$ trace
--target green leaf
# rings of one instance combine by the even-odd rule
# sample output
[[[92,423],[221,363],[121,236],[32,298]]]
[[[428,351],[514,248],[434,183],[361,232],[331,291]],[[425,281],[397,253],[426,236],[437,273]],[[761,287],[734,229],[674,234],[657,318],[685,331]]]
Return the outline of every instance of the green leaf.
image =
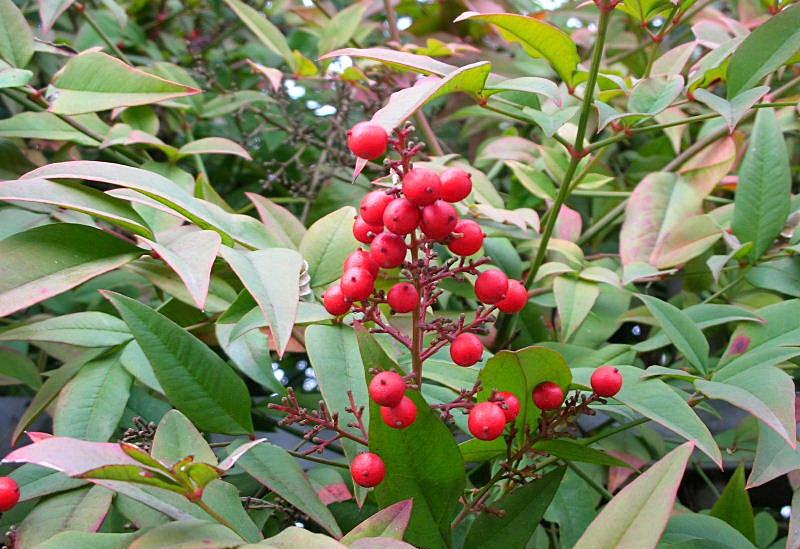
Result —
[[[18,233],[0,241],[0,257],[4,258],[0,266],[0,317],[8,315],[71,289],[97,276],[120,267],[141,255],[143,251],[103,231],[85,225],[71,224],[49,224]]]
[[[731,133],[744,115],[755,103],[769,91],[769,86],[759,86],[738,95],[729,101],[715,95],[704,89],[698,89],[694,91],[695,98],[699,101],[705,104],[714,111],[720,114],[726,122]]]
[[[311,277],[312,287],[324,286],[340,277],[342,273],[342,264],[349,254],[358,248],[359,244],[353,235],[352,229],[356,213],[354,207],[346,206],[335,211],[318,220],[310,227],[303,237],[298,250],[308,263],[308,272]]]
[[[9,476],[15,480],[20,486],[21,496],[20,501],[25,501],[73,489],[87,484],[86,482],[78,479],[74,479],[62,473],[43,466],[28,463],[16,468]]]
[[[30,71],[11,67],[1,60],[0,61],[0,89],[5,88],[10,88],[21,87],[27,84],[33,77],[33,73]]]
[[[214,154],[231,155],[238,156],[247,160],[252,160],[252,158],[246,150],[238,144],[230,139],[218,137],[209,137],[193,141],[182,146],[178,151],[178,155],[181,157],[193,155]]]
[[[254,90],[241,90],[235,92],[218,95],[206,103],[202,108],[202,112],[201,117],[206,119],[220,117],[233,113],[242,109],[242,107],[255,104],[268,103],[273,101],[270,97],[262,92]]]
[[[23,354],[9,348],[0,347],[0,386],[20,382],[25,384],[35,390],[38,390],[42,384],[41,378],[38,370],[35,364]]]
[[[598,513],[597,509],[602,497],[583,479],[576,474],[573,469],[568,469],[555,495],[544,516],[547,521],[557,523],[559,527],[559,540],[565,549],[573,547],[577,541]]]
[[[782,229],[790,210],[790,194],[791,180],[789,158],[783,136],[773,109],[758,109],[748,149],[739,170],[739,182],[736,193],[732,229],[741,242],[753,242],[750,258],[755,261],[769,248]],[[800,15],[800,9],[795,9],[796,14]]]
[[[94,311],[88,311],[54,317],[22,326],[0,333],[0,341],[25,341],[61,343],[83,347],[109,347],[124,343],[130,340],[132,336],[125,323],[118,318],[108,314]]]
[[[788,473],[800,469],[800,448],[794,448],[786,443],[786,441],[771,428],[760,422],[758,422],[758,437],[755,456],[753,462],[751,472],[747,481],[747,488],[757,487]]]
[[[573,549],[613,548],[618,549],[651,549],[655,548],[670,517],[680,483],[688,460],[694,448],[694,442],[687,442],[672,451],[651,467],[643,474],[620,491],[605,507],[585,531]]]
[[[186,417],[177,410],[170,410],[162,419],[158,426],[153,440],[151,454],[154,458],[170,466],[189,456],[193,457],[194,462],[201,462],[216,466],[218,462],[215,454],[202,435]]]
[[[286,39],[277,27],[272,23],[258,11],[239,0],[225,0],[226,3],[243,22],[269,50],[279,55],[284,59],[291,69],[296,69],[296,62]]]
[[[562,460],[596,464],[611,467],[615,467],[632,468],[629,464],[622,460],[604,452],[574,441],[563,439],[554,439],[552,440],[543,440],[534,444],[535,450],[546,452],[551,455],[555,456]]]
[[[290,211],[267,198],[254,193],[245,193],[255,207],[262,221],[269,231],[277,237],[285,247],[297,249],[300,245],[306,230],[305,226]]]
[[[711,510],[710,515],[724,521],[732,526],[753,543],[755,539],[755,527],[753,511],[748,493],[745,487],[745,470],[743,464],[738,467],[728,483],[725,489]]]
[[[335,540],[322,534],[314,533],[302,528],[292,526],[284,530],[279,534],[269,538],[256,545],[249,545],[243,546],[239,549],[295,549],[299,548],[320,549],[344,549],[344,546]],[[356,544],[350,547],[357,549]],[[368,547],[362,547],[362,549],[368,549]],[[391,546],[386,549],[393,549]]]
[[[24,68],[31,59],[34,53],[34,36],[23,14],[12,0],[0,0],[0,57],[15,67]]]
[[[800,6],[789,6],[773,17],[768,18],[765,22],[748,35],[734,53],[727,68],[727,97],[733,98],[757,84],[765,76],[776,70],[789,61],[800,49]]]
[[[561,325],[561,340],[566,342],[581,325],[595,304],[600,292],[597,284],[565,277],[557,277],[552,285]]]
[[[740,325],[731,336],[729,344],[719,362],[719,370],[730,368],[734,372],[745,370],[768,359],[777,360],[787,360],[792,357],[793,351],[781,347],[800,346],[800,300],[793,299],[773,304],[762,308],[757,311],[763,322],[758,324],[749,323]],[[758,353],[756,362],[751,358],[755,355],[754,350]]]
[[[339,11],[326,23],[321,32],[318,44],[318,50],[320,54],[326,53],[345,44],[351,39],[358,29],[366,12],[367,5],[359,2],[353,4]]]
[[[653,116],[663,111],[671,105],[673,101],[679,97],[682,91],[684,82],[683,77],[679,75],[668,76],[664,75],[646,78],[639,81],[632,89],[628,102],[628,109],[631,113],[642,114]]]
[[[46,541],[37,545],[35,549],[62,549],[66,547],[79,547],[83,549],[127,549],[132,540],[136,537],[136,533],[89,533],[73,531],[67,531],[56,535],[50,538]]]
[[[413,507],[413,501],[409,499],[389,506],[379,511],[352,529],[341,539],[341,543],[348,545],[359,539],[381,537],[402,540],[410,519]]]
[[[658,547],[662,549],[755,549],[754,545],[735,529],[720,519],[700,513],[677,514],[671,518]]]
[[[202,501],[222,516],[234,527],[236,532],[248,542],[257,542],[262,539],[261,533],[242,505],[239,489],[235,486],[221,480],[213,480],[203,491]]]
[[[434,75],[443,77],[457,70],[457,66],[451,65],[430,57],[386,48],[345,48],[319,56],[321,61],[343,56],[347,56],[359,58],[364,58],[382,63],[392,68],[409,70],[426,75]]]
[[[692,365],[703,375],[708,371],[708,363],[709,347],[708,343],[699,327],[682,311],[669,303],[647,295],[641,294],[636,296],[644,303],[660,325],[665,334],[686,359]]]
[[[166,100],[197,94],[200,90],[169,81],[132,67],[117,59],[101,52],[86,51],[70,59],[61,71],[55,76],[47,94],[50,104],[49,111],[57,114],[72,115],[154,103]]]
[[[232,331],[236,325],[228,324],[217,324],[215,330],[219,344],[237,368],[252,380],[278,395],[286,395],[286,389],[276,377],[272,367],[273,360],[264,334],[258,331],[248,332],[235,339],[231,339]]]
[[[557,133],[559,129],[563,126],[579,112],[580,108],[579,106],[565,108],[551,113],[547,113],[527,107],[523,107],[523,113],[533,119],[536,124],[540,126],[545,136],[550,137]]]
[[[723,235],[723,230],[710,215],[695,215],[687,219],[667,234],[658,247],[653,253],[650,260],[657,268],[662,269],[682,265],[701,255],[718,241]]]
[[[31,112],[25,111],[0,121],[0,137],[12,137],[61,141],[68,141],[82,145],[98,147],[100,143],[95,139],[76,129],[50,112]],[[94,115],[77,115],[74,120],[88,126],[92,129],[101,129],[103,134],[108,131],[107,127],[99,128],[92,128],[92,125],[106,126]],[[86,124],[91,117],[93,124]]]
[[[532,57],[546,59],[557,73],[570,87],[574,87],[574,74],[580,61],[577,47],[568,34],[556,27],[533,17],[508,13],[494,13],[482,14],[474,12],[466,12],[457,17],[454,22],[467,21],[485,21],[497,27],[503,37],[510,41],[520,43],[527,53]]]
[[[121,314],[152,366],[159,381],[170,401],[201,429],[216,433],[235,434],[246,434],[254,432],[250,413],[251,401],[245,384],[216,353],[194,336],[167,318],[150,308],[130,298],[111,292],[104,293]]]
[[[800,262],[794,257],[786,257],[765,262],[751,268],[746,272],[745,277],[746,281],[754,286],[785,294],[794,297],[800,297]]]
[[[537,77],[519,77],[500,81],[491,85],[486,88],[487,92],[515,91],[536,94],[551,100],[558,106],[562,105],[561,95],[558,86],[553,82],[545,78]]]
[[[225,548],[232,548],[240,545],[244,542],[238,535],[223,525],[204,521],[189,520],[187,521],[171,522],[155,528],[138,537],[129,547],[129,549],[205,549],[210,547]]]

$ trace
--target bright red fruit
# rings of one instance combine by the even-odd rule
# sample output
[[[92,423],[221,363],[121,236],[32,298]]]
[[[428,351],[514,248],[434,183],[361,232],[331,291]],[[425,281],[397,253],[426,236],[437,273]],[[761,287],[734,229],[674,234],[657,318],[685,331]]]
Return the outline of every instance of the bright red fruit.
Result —
[[[414,168],[407,173],[403,179],[402,189],[406,198],[414,204],[418,206],[423,206],[431,204],[440,197],[440,190],[441,184],[439,176],[431,170],[423,168]]]
[[[474,289],[476,297],[483,303],[488,304],[495,304],[502,300],[506,295],[509,285],[508,277],[504,273],[498,269],[490,269],[481,273],[476,280]]]
[[[386,473],[386,466],[382,459],[376,454],[369,452],[358,454],[351,463],[351,472],[354,482],[363,487],[369,488],[377,486],[384,480]]]
[[[372,259],[371,255],[367,250],[359,249],[352,253],[351,253],[345,261],[343,266],[345,271],[351,268],[358,267],[366,269],[372,274],[373,278],[377,278],[380,268],[376,262]]]
[[[509,280],[506,296],[500,301],[497,304],[498,309],[503,312],[513,314],[521,311],[527,303],[528,299],[527,291],[522,283],[516,280]]]
[[[484,349],[483,344],[477,336],[471,333],[462,333],[453,340],[450,347],[450,355],[454,363],[466,367],[470,366],[480,361],[482,357]]]
[[[367,121],[363,121],[352,127],[348,132],[348,145],[351,151],[358,157],[368,160],[373,160],[383,155],[386,151],[388,143],[388,135],[385,129],[377,123]]]
[[[353,301],[361,301],[367,299],[374,289],[374,279],[368,270],[359,267],[355,267],[344,272],[340,282],[341,290],[345,297]]]
[[[450,204],[442,200],[438,200],[433,203],[424,207],[421,216],[420,227],[423,233],[429,238],[434,240],[441,241],[448,237],[453,231],[458,221],[458,215],[455,208]]]
[[[543,410],[554,410],[560,408],[564,400],[565,395],[560,386],[555,383],[547,381],[542,383],[535,387],[533,394],[533,401],[536,406]]]
[[[513,422],[519,414],[521,409],[521,404],[517,396],[513,393],[506,391],[501,392],[497,392],[495,396],[495,403],[504,411],[506,422]]]
[[[365,195],[360,202],[360,216],[369,224],[374,225],[378,225],[382,224],[383,213],[388,204],[393,201],[393,197],[382,190],[375,190]]]
[[[352,303],[343,293],[340,284],[335,284],[327,289],[323,296],[323,303],[326,310],[331,314],[337,316],[347,313],[350,310]]]
[[[370,248],[370,254],[374,261],[382,268],[393,268],[401,266],[406,256],[407,247],[402,236],[391,233],[381,233],[375,237]]]
[[[590,381],[593,390],[598,396],[605,397],[612,397],[618,393],[622,387],[624,381],[619,369],[612,366],[606,365],[598,368],[593,372]]]
[[[403,378],[395,372],[389,371],[384,371],[377,374],[372,380],[369,385],[369,392],[371,399],[381,406],[392,407],[399,405],[405,394],[406,384]]]
[[[453,229],[454,237],[448,244],[448,249],[454,254],[465,257],[473,255],[479,251],[483,244],[483,241],[485,236],[480,226],[477,222],[470,220],[460,220]]]
[[[0,477],[0,512],[5,512],[11,510],[18,502],[20,498],[20,491],[18,483],[13,479],[9,477]]]
[[[418,208],[406,198],[396,198],[385,209],[383,215],[383,223],[388,230],[399,235],[405,235],[414,231],[418,226],[420,219],[420,213]]]
[[[389,305],[395,312],[402,313],[408,313],[415,309],[419,303],[419,293],[412,283],[403,282],[399,283],[392,287],[388,293],[387,300]]]
[[[440,199],[453,203],[461,201],[471,193],[472,187],[471,174],[460,168],[449,168],[440,175],[441,184]]]
[[[469,412],[468,425],[469,429],[473,436],[481,440],[493,440],[499,437],[503,433],[506,423],[506,416],[503,410],[494,402],[483,402],[474,406]]]
[[[383,232],[383,225],[370,225],[360,216],[356,218],[353,228],[353,233],[355,237],[359,242],[367,244],[371,243],[375,237]]]
[[[392,428],[399,429],[404,429],[411,425],[415,422],[417,415],[417,408],[413,401],[408,396],[404,396],[396,407],[380,407],[381,416],[386,425]]]

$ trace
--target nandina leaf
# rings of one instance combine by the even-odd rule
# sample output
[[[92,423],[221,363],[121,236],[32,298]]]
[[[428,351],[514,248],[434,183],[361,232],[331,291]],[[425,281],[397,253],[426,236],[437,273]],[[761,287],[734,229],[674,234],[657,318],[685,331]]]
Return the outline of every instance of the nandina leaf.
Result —
[[[123,321],[109,314],[95,311],[87,311],[54,317],[25,325],[0,333],[0,341],[27,341],[61,343],[83,347],[109,347],[130,341],[133,337]]]
[[[36,391],[41,387],[42,383],[39,371],[34,363],[24,354],[13,349],[0,347],[0,386],[5,385],[12,385],[18,383],[24,383]]]
[[[684,356],[690,364],[696,368],[701,374],[705,374],[708,368],[709,344],[699,327],[684,313],[672,304],[640,293],[637,297],[642,301],[659,324],[669,339]]]
[[[339,541],[348,546],[354,541],[365,538],[381,537],[402,540],[410,519],[413,508],[413,499],[408,499],[389,506],[379,511],[352,529]]]
[[[23,68],[27,65],[34,53],[34,36],[22,12],[12,0],[0,0],[0,58],[4,59],[16,67]]]
[[[739,465],[724,490],[710,512],[711,516],[721,519],[738,530],[743,535],[751,541],[755,542],[755,525],[752,506],[745,485],[745,475],[744,464]]]
[[[5,88],[12,88],[21,87],[27,84],[32,79],[33,73],[27,70],[14,68],[0,59],[0,89]]]
[[[262,539],[260,530],[243,506],[238,488],[232,484],[219,480],[215,480],[206,486],[203,492],[202,501],[227,520],[234,528],[237,533],[249,542],[256,543]]]
[[[340,277],[342,273],[342,264],[349,254],[358,248],[359,244],[353,235],[352,230],[356,212],[352,206],[345,206],[329,214],[312,224],[303,237],[298,250],[308,263],[308,273],[310,274],[312,287],[318,287],[326,285]]]
[[[269,231],[280,241],[282,246],[289,247],[295,249],[299,247],[306,230],[305,226],[289,211],[285,208],[265,197],[254,193],[245,193],[255,207],[262,221]]]
[[[722,520],[702,513],[683,513],[674,515],[669,522],[662,538],[660,544],[666,547],[694,547],[736,549],[757,549],[750,541],[735,529]]]
[[[793,354],[793,350],[785,347],[794,347],[800,344],[800,300],[792,299],[763,307],[756,312],[764,322],[757,324],[748,323],[740,325],[732,334],[727,348],[720,359],[718,369],[732,369],[725,375],[731,375],[766,362],[769,355],[780,361],[788,360]]]
[[[632,113],[651,115],[655,115],[665,110],[680,94],[683,88],[684,81],[682,75],[672,76],[654,76],[640,80],[632,90],[628,102],[628,110]]]
[[[594,283],[562,276],[556,278],[553,284],[553,289],[561,325],[561,341],[567,342],[570,338],[581,325],[591,311],[600,293],[598,285]]]
[[[170,410],[162,419],[158,426],[153,440],[151,453],[153,457],[170,466],[188,456],[192,456],[195,462],[199,462],[217,465],[218,461],[213,451],[196,427],[178,410]]]
[[[128,549],[161,549],[165,547],[172,547],[190,549],[198,549],[204,546],[209,547],[217,547],[224,548],[241,546],[244,541],[241,537],[227,527],[217,523],[197,520],[185,520],[187,521],[171,522],[148,531],[143,535],[139,537],[130,545]]]
[[[254,33],[261,43],[273,52],[279,55],[284,59],[291,69],[296,69],[296,62],[288,43],[286,39],[278,28],[258,11],[239,0],[225,0],[226,3],[249,29]]]
[[[434,75],[443,77],[457,70],[457,66],[451,65],[430,57],[406,52],[383,48],[344,48],[320,56],[320,60],[326,60],[336,57],[345,56],[369,59],[383,63],[391,67],[409,70],[426,75]]]
[[[241,157],[247,160],[252,160],[250,154],[240,145],[230,139],[218,137],[209,137],[193,141],[182,146],[177,152],[178,156],[182,157],[191,155],[214,154],[232,155]]]
[[[37,549],[62,549],[66,547],[76,547],[96,549],[126,549],[138,533],[91,533],[75,531],[66,531],[56,535],[37,545]]]

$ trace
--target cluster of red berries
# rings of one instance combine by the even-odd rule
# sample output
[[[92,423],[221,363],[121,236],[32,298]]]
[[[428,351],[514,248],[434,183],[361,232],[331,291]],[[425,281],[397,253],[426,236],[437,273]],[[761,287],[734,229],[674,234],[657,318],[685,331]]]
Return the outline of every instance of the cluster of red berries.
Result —
[[[8,511],[15,507],[20,498],[20,489],[18,483],[13,479],[9,477],[0,477],[0,513]]]

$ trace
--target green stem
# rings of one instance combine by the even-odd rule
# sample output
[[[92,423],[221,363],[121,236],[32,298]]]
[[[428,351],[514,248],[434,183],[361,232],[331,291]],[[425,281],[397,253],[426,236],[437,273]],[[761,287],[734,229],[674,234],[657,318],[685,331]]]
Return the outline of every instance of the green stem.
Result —
[[[589,485],[593,489],[606,501],[610,501],[614,496],[603,486],[572,462],[566,462],[567,466]]]
[[[290,450],[286,450],[289,454],[298,458],[316,463],[347,469],[349,468],[349,465],[345,463],[339,461],[322,458],[311,455],[304,454],[300,452]]]

